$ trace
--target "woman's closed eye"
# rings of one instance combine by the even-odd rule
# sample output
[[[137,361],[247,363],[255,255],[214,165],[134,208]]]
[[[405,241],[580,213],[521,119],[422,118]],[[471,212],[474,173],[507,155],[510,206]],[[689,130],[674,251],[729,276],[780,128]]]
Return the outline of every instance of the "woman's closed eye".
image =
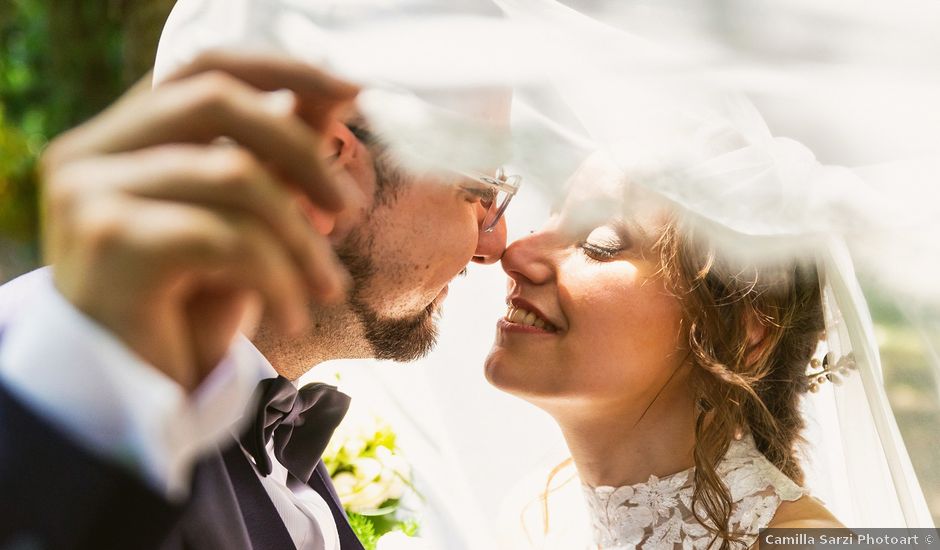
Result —
[[[629,240],[623,228],[618,228],[607,225],[595,229],[578,245],[588,258],[597,261],[608,261],[612,260],[631,247]]]

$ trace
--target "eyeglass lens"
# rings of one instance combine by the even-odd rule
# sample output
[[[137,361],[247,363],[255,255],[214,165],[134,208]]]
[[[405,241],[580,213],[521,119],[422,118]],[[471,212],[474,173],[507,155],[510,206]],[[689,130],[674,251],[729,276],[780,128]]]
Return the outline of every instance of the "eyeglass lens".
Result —
[[[490,232],[495,228],[506,209],[511,198],[510,194],[501,190],[497,192],[494,202],[488,210],[483,223],[482,228],[484,232]]]

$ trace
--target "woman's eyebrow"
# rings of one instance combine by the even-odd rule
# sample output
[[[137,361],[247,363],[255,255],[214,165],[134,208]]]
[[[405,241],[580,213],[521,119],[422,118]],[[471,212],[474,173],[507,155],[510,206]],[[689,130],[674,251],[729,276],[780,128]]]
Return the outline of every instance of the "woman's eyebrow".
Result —
[[[649,236],[647,231],[638,223],[632,219],[625,219],[621,218],[611,222],[610,225],[617,233],[627,237],[631,240],[636,241],[646,242]]]

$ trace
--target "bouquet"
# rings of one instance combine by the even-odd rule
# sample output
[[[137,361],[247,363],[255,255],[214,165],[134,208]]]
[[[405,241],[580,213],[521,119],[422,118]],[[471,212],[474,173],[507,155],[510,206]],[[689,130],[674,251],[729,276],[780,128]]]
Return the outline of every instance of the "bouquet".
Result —
[[[323,461],[332,478],[336,490],[349,518],[351,526],[367,550],[382,550],[420,548],[421,541],[417,537],[420,527],[413,509],[408,508],[407,501],[422,498],[413,486],[411,468],[396,444],[397,437],[392,427],[378,416],[372,413],[348,416],[336,431],[323,456]]]

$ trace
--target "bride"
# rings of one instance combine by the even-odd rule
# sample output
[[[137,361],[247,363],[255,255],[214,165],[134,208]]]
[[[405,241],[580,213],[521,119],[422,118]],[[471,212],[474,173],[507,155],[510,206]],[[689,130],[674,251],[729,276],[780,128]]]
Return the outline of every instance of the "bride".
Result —
[[[804,424],[798,403],[811,384],[805,372],[825,328],[817,267],[811,262],[750,262],[726,253],[676,208],[639,189],[631,191],[631,213],[575,236],[566,223],[571,205],[564,206],[543,229],[509,245],[501,263],[509,277],[508,314],[499,322],[496,340],[485,364],[486,378],[497,387],[548,411],[562,431],[584,489],[596,547],[737,548],[752,546],[764,527],[840,527],[839,521],[802,487],[804,474],[796,451]],[[579,170],[574,183],[607,180],[616,169],[595,157]]]

